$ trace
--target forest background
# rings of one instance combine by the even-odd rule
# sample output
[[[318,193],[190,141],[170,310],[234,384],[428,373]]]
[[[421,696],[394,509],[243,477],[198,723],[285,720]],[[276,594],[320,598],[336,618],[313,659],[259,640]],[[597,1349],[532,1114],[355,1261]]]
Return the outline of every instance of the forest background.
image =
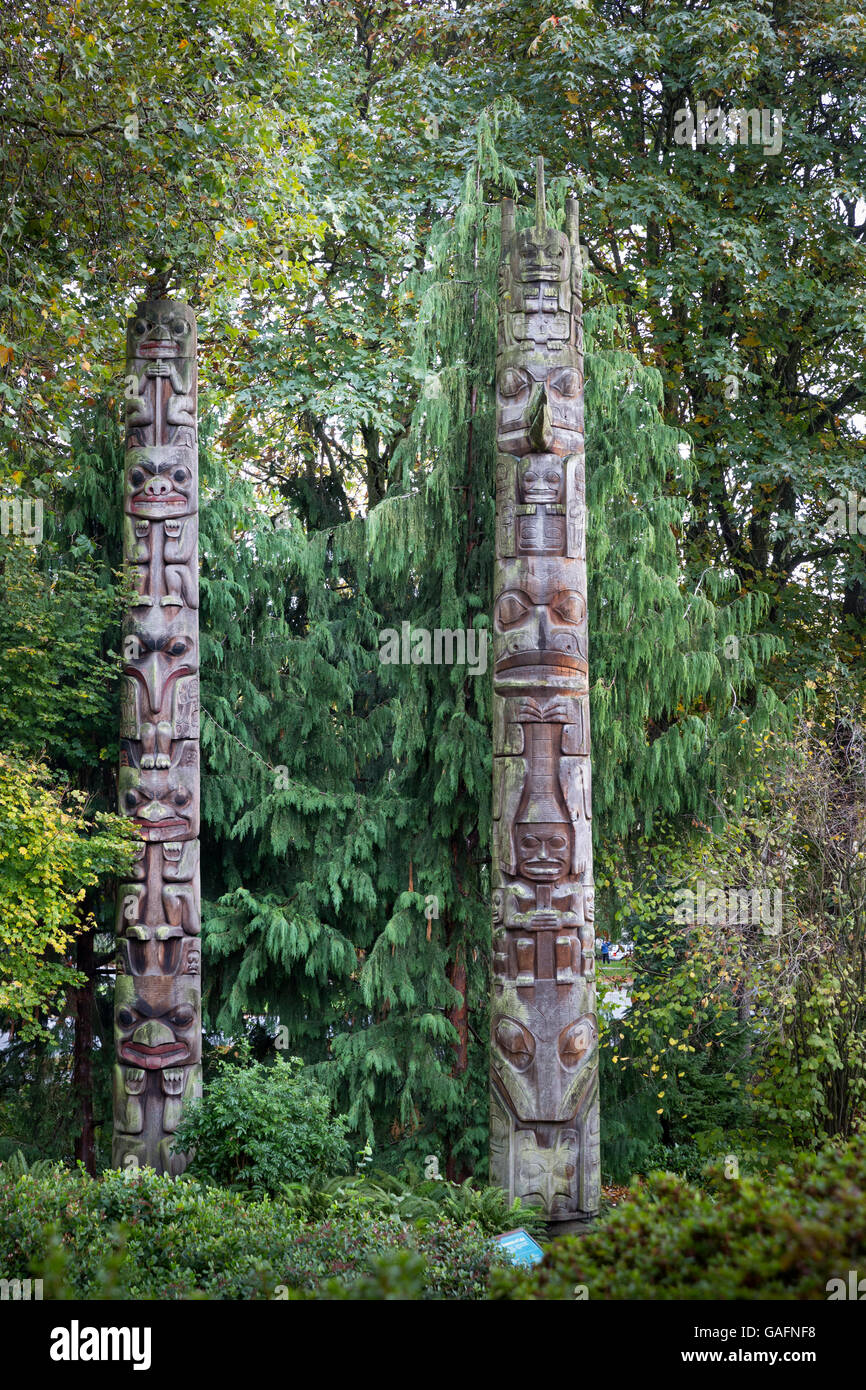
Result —
[[[573,0],[555,13],[535,2],[365,3],[342,0],[182,0],[155,10],[101,0],[57,6],[26,0],[0,20],[3,107],[0,293],[0,648],[0,1152],[107,1164],[109,1151],[114,879],[129,858],[129,832],[116,815],[124,321],[146,291],[188,299],[199,319],[201,395],[203,944],[208,1058],[292,1052],[313,1067],[362,1144],[391,1169],[437,1154],[449,1177],[486,1176],[491,701],[489,679],[460,666],[379,663],[384,628],[487,629],[492,604],[494,295],[500,197],[511,195],[532,215],[534,155],[545,155],[552,217],[576,193],[586,271],[588,520],[597,929],[635,944],[629,1011],[602,1019],[604,1174],[621,1179],[664,1156],[685,1171],[716,1151],[757,1167],[857,1128],[866,1089],[866,766],[863,735],[866,614],[863,333],[866,304],[863,108],[866,8],[859,0]],[[678,143],[679,113],[699,106],[779,112],[783,144]],[[726,905],[756,891],[779,895],[771,922]]]

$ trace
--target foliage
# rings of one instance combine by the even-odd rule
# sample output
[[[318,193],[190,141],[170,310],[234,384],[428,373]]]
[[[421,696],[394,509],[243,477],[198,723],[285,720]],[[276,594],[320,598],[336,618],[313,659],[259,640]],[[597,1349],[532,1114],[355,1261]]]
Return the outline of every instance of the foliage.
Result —
[[[65,790],[43,766],[12,753],[0,752],[0,999],[0,1017],[20,1029],[25,1039],[48,1035],[39,1019],[45,1010],[56,1009],[68,989],[81,981],[68,959],[70,944],[88,923],[81,904],[87,889],[129,866],[133,833],[118,817],[90,812],[84,793]]]
[[[123,320],[137,290],[172,288],[211,305],[217,324],[213,356],[230,353],[239,329],[230,321],[237,294],[278,294],[305,278],[304,253],[295,240],[299,233],[314,238],[316,221],[305,206],[297,166],[308,147],[297,89],[303,28],[299,13],[283,0],[235,4],[204,0],[159,14],[104,0],[53,7],[45,0],[27,0],[3,18],[0,43],[7,113],[2,157],[6,257],[0,293],[0,437],[25,461],[49,444],[50,468],[68,454],[71,433],[85,406],[114,384],[122,359]]]
[[[270,1066],[256,1061],[245,1067],[223,1062],[208,1086],[204,1097],[188,1105],[175,1136],[175,1152],[192,1152],[190,1171],[195,1175],[258,1194],[277,1192],[283,1183],[312,1181],[346,1169],[349,1155],[344,1136],[348,1124],[344,1116],[331,1116],[329,1097],[304,1069],[301,1059],[278,1057]]]
[[[491,1296],[497,1299],[574,1299],[576,1284],[586,1285],[589,1299],[716,1300],[826,1299],[829,1279],[842,1278],[866,1261],[866,1136],[862,1134],[841,1149],[828,1145],[818,1154],[799,1157],[793,1166],[781,1166],[771,1184],[748,1178],[729,1180],[717,1169],[715,1192],[711,1195],[670,1174],[655,1174],[596,1229],[579,1238],[566,1237],[551,1244],[542,1263],[531,1272],[515,1269],[494,1272]]]
[[[114,690],[119,664],[116,652],[104,654],[100,649],[103,633],[119,616],[119,598],[113,587],[105,587],[86,548],[75,555],[47,541],[39,550],[21,539],[0,538],[0,742],[5,748],[13,745],[36,756],[49,749],[53,760],[76,764],[94,758],[93,731],[106,723],[114,707]]]
[[[622,923],[635,940],[633,1002],[624,1019],[612,1024],[601,1048],[611,1129],[605,1148],[616,1177],[644,1170],[649,1158],[640,1146],[654,1143],[654,1125],[635,1125],[638,1105],[654,1095],[661,1137],[669,1145],[724,1132],[726,1148],[760,1166],[781,1145],[807,1148],[829,1136],[850,1134],[863,1112],[866,1053],[864,1046],[863,826],[866,802],[862,726],[855,713],[841,710],[828,729],[813,721],[801,723],[782,763],[772,759],[739,814],[723,803],[717,829],[698,824],[688,837],[660,828],[652,843],[640,841],[628,867],[621,862],[613,879]]]
[[[189,1177],[176,1181],[142,1168],[134,1176],[114,1171],[97,1180],[56,1167],[49,1177],[13,1177],[0,1169],[0,1276],[17,1275],[26,1268],[45,1280],[45,1298],[183,1299],[200,1297],[227,1299],[296,1297],[304,1291],[314,1293],[333,1277],[342,1284],[371,1274],[380,1258],[393,1263],[405,1251],[424,1298],[470,1299],[484,1297],[490,1267],[498,1257],[488,1237],[471,1221],[462,1227],[442,1215],[414,1226],[393,1215],[358,1211],[308,1225],[278,1199],[251,1200],[241,1194],[204,1186]]]
[[[35,1178],[42,1178],[52,1174],[56,1165],[49,1160],[39,1159],[28,1161],[22,1151],[19,1149],[0,1162],[5,1176],[16,1179],[27,1173]]]
[[[350,1214],[362,1210],[376,1215],[391,1214],[408,1223],[428,1222],[444,1216],[461,1226],[473,1223],[487,1235],[497,1235],[521,1226],[533,1235],[544,1235],[546,1227],[543,1215],[538,1209],[524,1206],[516,1199],[510,1205],[503,1191],[494,1187],[477,1187],[471,1178],[459,1184],[442,1179],[416,1180],[398,1178],[392,1174],[374,1171],[348,1178],[334,1178],[318,1189],[298,1185],[292,1190],[283,1189],[281,1195],[309,1219],[330,1214]]]

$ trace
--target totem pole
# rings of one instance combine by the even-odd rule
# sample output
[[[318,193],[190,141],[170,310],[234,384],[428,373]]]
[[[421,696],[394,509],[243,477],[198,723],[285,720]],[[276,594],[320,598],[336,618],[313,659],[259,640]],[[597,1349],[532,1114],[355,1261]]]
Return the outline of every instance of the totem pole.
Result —
[[[599,1134],[587,633],[581,276],[577,203],[566,203],[567,235],[547,227],[543,167],[539,158],[535,226],[516,234],[513,201],[503,200],[497,376],[497,442],[493,703],[493,950],[490,1153],[491,1179],[509,1194],[544,1210],[550,1223],[585,1220],[597,1212],[599,1203]]]
[[[114,1166],[127,1168],[148,1165],[162,1173],[179,1174],[186,1159],[169,1151],[185,1102],[201,1093],[201,1024],[199,839],[198,506],[196,321],[187,306],[179,301],[146,300],[127,326],[124,559],[136,593],[124,623],[119,790],[120,813],[132,819],[141,836],[129,882],[120,885],[117,914],[118,948],[115,991]]]

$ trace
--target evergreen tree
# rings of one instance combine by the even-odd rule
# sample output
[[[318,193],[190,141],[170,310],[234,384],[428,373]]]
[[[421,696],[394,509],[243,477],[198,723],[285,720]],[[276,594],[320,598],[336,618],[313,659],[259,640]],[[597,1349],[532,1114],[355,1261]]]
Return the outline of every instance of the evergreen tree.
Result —
[[[486,629],[491,606],[494,446],[492,374],[495,346],[499,194],[527,188],[496,156],[496,114],[479,122],[478,149],[455,214],[433,229],[423,271],[408,283],[405,298],[418,306],[412,371],[421,389],[408,429],[395,451],[385,496],[366,513],[315,531],[291,514],[274,527],[213,454],[218,491],[203,512],[203,595],[205,743],[212,774],[205,781],[205,836],[217,832],[216,852],[205,849],[208,945],[219,1026],[236,1028],[245,1014],[268,1014],[288,1030],[288,1045],[316,1062],[361,1134],[406,1153],[442,1155],[452,1173],[483,1170],[487,1107],[486,1006],[489,979],[490,685],[464,666],[379,662],[379,634],[387,630]],[[733,576],[709,575],[690,592],[683,583],[677,536],[683,529],[682,485],[690,466],[659,414],[659,376],[624,350],[618,316],[591,280],[594,305],[587,314],[590,603],[596,821],[602,870],[621,839],[659,815],[708,814],[711,793],[747,777],[751,741],[777,705],[761,684],[761,667],[775,644],[757,632],[761,600],[733,593]],[[732,680],[721,646],[734,629],[744,652]],[[552,215],[561,217],[565,186],[550,188]]]

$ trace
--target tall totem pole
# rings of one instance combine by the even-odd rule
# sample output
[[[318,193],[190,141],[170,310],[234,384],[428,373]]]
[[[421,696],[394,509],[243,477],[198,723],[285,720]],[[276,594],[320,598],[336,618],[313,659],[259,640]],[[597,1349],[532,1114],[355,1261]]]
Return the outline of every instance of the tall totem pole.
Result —
[[[136,592],[124,624],[119,791],[120,812],[131,819],[141,834],[130,881],[119,886],[115,1001],[114,1166],[150,1166],[163,1173],[178,1174],[186,1164],[183,1156],[169,1153],[184,1103],[201,1092],[201,990],[199,849],[198,502],[196,322],[187,305],[177,301],[155,300],[142,303],[127,327],[124,558]]]
[[[493,973],[491,1023],[490,1178],[509,1194],[544,1209],[549,1223],[583,1220],[598,1212],[600,1181],[586,587],[582,295],[577,202],[566,203],[567,235],[547,226],[543,166],[539,158],[535,226],[516,234],[514,203],[503,201],[497,376],[497,445],[493,705]]]

